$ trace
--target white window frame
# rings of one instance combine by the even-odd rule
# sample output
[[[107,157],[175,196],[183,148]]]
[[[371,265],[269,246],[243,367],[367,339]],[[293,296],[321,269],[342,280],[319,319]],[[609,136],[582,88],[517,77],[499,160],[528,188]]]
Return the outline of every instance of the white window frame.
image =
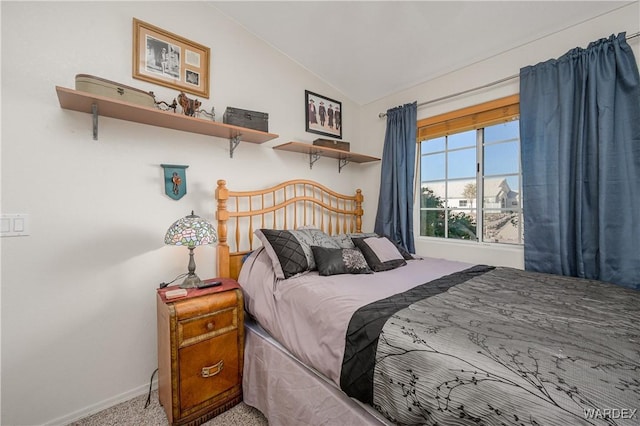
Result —
[[[524,218],[524,213],[522,207],[522,169],[519,161],[517,174],[506,174],[506,176],[517,176],[519,183],[518,192],[520,200],[515,209],[505,205],[499,209],[519,211],[520,219],[518,228],[519,242],[506,242],[484,241],[484,210],[496,210],[484,206],[484,150],[484,128],[497,124],[519,119],[519,96],[515,95],[438,116],[419,121],[417,134],[418,152],[417,173],[419,184],[417,185],[416,204],[416,235],[420,238],[424,238],[438,241],[459,242],[465,244],[488,244],[500,246],[522,247],[522,229]],[[467,239],[449,238],[449,221],[445,220],[445,237],[425,236],[421,235],[421,213],[422,179],[421,166],[422,151],[420,145],[423,141],[464,132],[469,130],[476,130],[476,173],[475,177],[476,191],[475,207],[476,217],[476,239]],[[450,207],[447,202],[448,196],[445,190],[445,206],[441,209],[429,209],[433,211],[444,210],[446,218],[450,212],[459,209]],[[445,159],[445,182],[452,179],[446,179],[448,163]],[[489,145],[503,143],[506,141],[493,141]],[[445,153],[454,151],[445,146]],[[472,207],[465,207],[461,210],[469,209]]]

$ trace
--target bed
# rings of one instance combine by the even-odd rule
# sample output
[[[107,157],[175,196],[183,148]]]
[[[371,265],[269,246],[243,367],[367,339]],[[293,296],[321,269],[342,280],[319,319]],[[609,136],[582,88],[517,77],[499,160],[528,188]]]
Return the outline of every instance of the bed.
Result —
[[[309,180],[294,180],[258,191],[230,191],[221,179],[216,190],[219,243],[217,247],[219,275],[237,278],[243,289],[247,314],[243,393],[245,402],[261,410],[272,424],[428,424],[453,425],[638,424],[640,403],[640,292],[601,282],[534,273],[508,268],[410,256],[387,237],[362,232],[363,194],[343,195]]]

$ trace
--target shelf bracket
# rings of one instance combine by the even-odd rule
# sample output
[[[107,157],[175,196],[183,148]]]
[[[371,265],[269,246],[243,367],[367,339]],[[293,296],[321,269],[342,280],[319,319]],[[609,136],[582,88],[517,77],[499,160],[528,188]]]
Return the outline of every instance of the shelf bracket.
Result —
[[[93,140],[98,140],[98,107],[96,103],[92,103],[91,110],[92,108],[92,116],[93,136]]]
[[[321,157],[320,152],[318,151],[315,152],[311,151],[309,153],[309,161],[310,169],[312,169],[314,163],[320,159]]]
[[[230,158],[233,158],[233,154],[235,150],[241,141],[242,134],[239,134],[229,139],[230,146]]]
[[[341,172],[342,168],[346,166],[350,162],[348,157],[343,157],[345,158],[339,158],[338,165],[339,169],[339,173]]]

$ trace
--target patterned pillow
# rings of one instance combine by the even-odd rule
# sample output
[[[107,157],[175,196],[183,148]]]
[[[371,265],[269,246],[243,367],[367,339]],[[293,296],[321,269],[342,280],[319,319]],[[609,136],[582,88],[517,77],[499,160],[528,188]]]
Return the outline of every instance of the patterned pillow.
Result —
[[[259,238],[266,250],[272,262],[276,277],[281,279],[285,279],[308,270],[315,270],[316,268],[314,257],[311,248],[312,245],[332,248],[341,248],[329,235],[318,229],[282,230],[259,229],[255,231],[255,235]]]
[[[349,233],[345,234],[341,234],[335,235],[331,237],[338,243],[341,248],[349,248],[353,249],[355,247],[351,239],[352,238],[376,237],[379,236],[375,233]]]
[[[394,269],[398,267],[406,265],[406,261],[403,256],[389,239],[385,237],[369,237],[367,238],[353,238],[352,240],[355,246],[361,250],[370,268],[375,272],[379,272]]]
[[[374,272],[369,267],[362,253],[359,249],[339,248],[329,248],[314,246],[311,247],[316,262],[319,275],[326,276],[341,274],[370,274]]]

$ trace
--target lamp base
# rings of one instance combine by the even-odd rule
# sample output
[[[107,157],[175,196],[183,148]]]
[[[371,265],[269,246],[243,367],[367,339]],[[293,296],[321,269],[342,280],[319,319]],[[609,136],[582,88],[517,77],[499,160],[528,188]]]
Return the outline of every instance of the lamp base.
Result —
[[[196,288],[196,286],[202,282],[200,278],[194,273],[193,274],[189,274],[180,285],[179,287],[185,289],[192,288]]]

